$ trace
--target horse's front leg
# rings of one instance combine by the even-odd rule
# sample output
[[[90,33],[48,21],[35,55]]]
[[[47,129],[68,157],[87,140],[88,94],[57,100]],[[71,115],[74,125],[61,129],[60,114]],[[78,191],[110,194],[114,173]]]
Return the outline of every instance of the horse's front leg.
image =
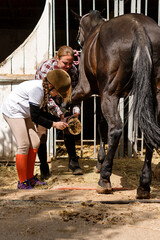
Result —
[[[140,182],[139,186],[137,190],[137,198],[140,199],[149,199],[150,197],[150,186],[152,178],[152,174],[151,163],[153,152],[153,148],[152,146],[147,144],[146,147],[145,161],[141,172],[140,178]]]
[[[107,121],[108,125],[108,150],[104,160],[101,167],[100,174],[100,179],[98,183],[97,192],[100,193],[111,193],[112,189],[110,179],[112,172],[113,161],[116,150],[118,146],[119,140],[121,136],[122,132],[121,120],[120,119],[117,108],[118,108],[118,103],[119,99],[117,97],[113,96],[107,96],[103,96],[103,100],[101,105],[102,109],[103,115]]]

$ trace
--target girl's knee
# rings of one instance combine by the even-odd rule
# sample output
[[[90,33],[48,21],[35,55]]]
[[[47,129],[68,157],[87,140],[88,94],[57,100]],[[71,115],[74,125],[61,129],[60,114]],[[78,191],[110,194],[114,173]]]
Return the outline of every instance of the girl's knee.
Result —
[[[24,144],[18,145],[17,154],[28,154],[29,149],[30,147],[30,143],[29,142]]]
[[[37,139],[36,137],[32,143],[32,148],[37,149],[39,148],[40,143],[40,139],[37,134]]]

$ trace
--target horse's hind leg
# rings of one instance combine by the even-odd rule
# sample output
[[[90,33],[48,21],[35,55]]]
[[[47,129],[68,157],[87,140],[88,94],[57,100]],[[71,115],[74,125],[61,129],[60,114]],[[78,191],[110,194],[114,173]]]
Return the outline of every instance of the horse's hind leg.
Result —
[[[151,145],[147,144],[146,147],[145,161],[144,164],[140,177],[140,182],[139,186],[137,190],[137,198],[140,199],[150,198],[150,186],[152,178],[151,161],[152,161],[153,151],[153,147]],[[159,124],[160,126],[160,91],[158,86],[156,96],[157,101],[156,112],[157,121]],[[158,81],[157,81],[158,83],[160,82]]]
[[[152,178],[152,173],[151,164],[153,153],[153,146],[149,144],[146,144],[146,149],[145,160],[142,171],[141,172],[140,178],[140,182],[139,186],[137,190],[137,198],[140,199],[145,199],[150,198],[150,186]],[[156,102],[157,102],[156,109],[155,114],[156,112],[156,120],[160,127],[160,74],[158,74],[157,77],[156,81],[157,83]],[[160,73],[160,69],[159,67],[159,71]]]
[[[100,141],[100,147],[98,151],[97,158],[96,168],[95,172],[98,173],[100,172],[101,166],[105,158],[106,153],[105,152],[105,144],[107,141],[106,133],[108,132],[108,127],[107,123],[102,114],[101,112],[101,118],[98,124],[98,130]],[[105,137],[104,135],[105,132]]]
[[[151,162],[153,153],[153,148],[152,146],[147,144],[146,149],[145,160],[141,173],[140,178],[140,182],[139,186],[137,190],[137,198],[140,199],[149,199],[150,197],[150,186],[152,178]]]
[[[107,121],[108,125],[108,150],[104,160],[101,167],[100,174],[100,179],[98,183],[97,192],[100,193],[108,193],[112,192],[112,189],[110,181],[110,177],[112,173],[113,160],[119,141],[122,131],[121,120],[120,120],[117,108],[118,108],[118,98],[114,96],[108,96],[104,95],[102,99],[103,99],[101,106],[103,114],[103,115]]]

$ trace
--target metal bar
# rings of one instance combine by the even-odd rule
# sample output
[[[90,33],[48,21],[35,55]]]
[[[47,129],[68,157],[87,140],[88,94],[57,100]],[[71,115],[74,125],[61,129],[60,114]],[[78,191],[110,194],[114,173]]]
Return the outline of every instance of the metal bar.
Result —
[[[95,10],[95,0],[93,0],[93,10]]]
[[[124,13],[124,0],[119,0],[119,15],[123,15]]]
[[[48,50],[49,54],[49,58],[52,58],[53,56],[53,0],[49,0],[48,4],[48,8],[49,24],[49,52]]]
[[[131,0],[131,13],[136,13],[136,0]]]
[[[122,129],[122,134],[119,142],[117,148],[115,155],[115,158],[122,157],[123,155],[123,150],[124,142],[123,144],[124,136],[124,129]],[[122,126],[124,123],[124,119],[123,121],[124,117],[124,112],[123,108],[124,100],[123,98],[120,98],[118,108],[119,114],[122,122]]]
[[[55,0],[53,0],[53,30],[52,28],[53,34],[53,47],[54,55],[57,55],[55,54],[56,50],[56,30],[55,17]]]
[[[136,157],[137,153],[137,149],[138,135],[138,126],[137,122],[134,122],[134,143],[133,147],[134,151],[134,157]]]
[[[81,103],[81,125],[82,123],[81,130],[81,157],[83,157],[83,100]]]
[[[145,0],[145,14],[147,17],[148,11],[148,0]]]
[[[108,21],[110,17],[109,16],[109,0],[106,1],[107,10],[107,14],[106,18]]]
[[[118,10],[118,2],[119,4],[118,0],[114,0],[114,17],[117,17],[119,13]]]
[[[83,142],[95,142],[94,139],[92,140],[83,140]]]
[[[50,130],[50,135],[49,140],[50,138],[49,145],[49,155],[52,156],[53,156],[54,152],[54,147],[53,149],[54,143],[54,135],[53,128],[51,132]],[[54,129],[55,129],[55,128],[54,127]],[[56,147],[56,146],[55,145],[55,147]]]
[[[58,141],[56,135],[56,128],[54,128],[53,131],[53,152],[55,158],[56,156],[56,142]]]
[[[132,107],[133,103],[133,96],[130,96],[129,98],[129,102],[128,107],[129,105],[128,114],[128,157],[132,157],[132,153],[133,139],[133,111]]]
[[[120,117],[122,122],[122,126],[124,126],[124,98],[120,98],[119,107],[120,113]],[[124,127],[122,127],[122,134],[120,140],[120,145],[119,156],[122,157],[124,156]]]
[[[141,0],[137,0],[137,13],[141,13]]]
[[[64,140],[58,140],[57,138],[56,142],[64,142]]]
[[[96,95],[94,95],[94,158],[96,158]]]
[[[158,24],[160,27],[160,0],[158,2]]]
[[[79,13],[81,17],[82,15],[82,0],[79,0]]]
[[[69,21],[68,8],[68,0],[66,0],[66,42],[69,47]]]

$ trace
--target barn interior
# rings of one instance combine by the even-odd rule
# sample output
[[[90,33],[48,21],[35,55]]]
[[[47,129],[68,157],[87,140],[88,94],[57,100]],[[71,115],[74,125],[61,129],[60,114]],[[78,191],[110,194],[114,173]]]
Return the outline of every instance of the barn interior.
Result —
[[[44,0],[20,0],[0,0],[0,43],[1,47],[0,62],[4,61],[20,44],[22,44],[32,31],[38,22],[43,12],[46,1]],[[66,44],[66,39],[65,32],[66,24],[63,17],[66,13],[66,0],[55,0],[55,6],[56,10],[55,14],[56,28],[56,45],[57,49],[62,45]],[[73,49],[81,50],[76,41],[76,37],[78,29],[78,24],[75,20],[71,13],[71,9],[78,13],[79,13],[79,0],[68,0],[69,13],[70,45]],[[84,126],[85,138],[89,138],[89,139],[93,137],[93,118],[88,116],[92,116],[94,111],[93,106],[93,97],[84,105],[84,116],[86,124]],[[158,21],[158,1],[148,1],[148,16],[152,17],[156,21]],[[90,11],[93,7],[93,0],[82,0],[82,15]],[[103,9],[103,16],[106,17],[106,0],[96,0],[95,3],[95,9],[102,11]],[[124,0],[124,13],[129,13],[131,8],[131,0]],[[111,19],[113,17],[114,7],[114,0],[109,0],[109,4],[110,10],[109,14]],[[141,0],[141,5],[142,13],[145,13],[145,0]],[[99,106],[99,98],[96,104]],[[101,111],[98,106],[97,111]],[[99,118],[100,114],[97,114],[97,118]],[[96,120],[99,121],[99,119]]]

